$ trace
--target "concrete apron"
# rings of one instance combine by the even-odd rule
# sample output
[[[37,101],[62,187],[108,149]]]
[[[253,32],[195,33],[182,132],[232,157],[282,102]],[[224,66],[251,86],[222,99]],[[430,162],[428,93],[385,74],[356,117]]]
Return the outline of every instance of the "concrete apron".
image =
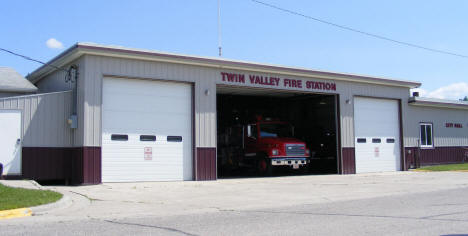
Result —
[[[72,203],[44,213],[34,220],[45,219],[69,220],[88,218],[108,219],[113,218],[155,216],[163,216],[222,211],[243,210],[290,206],[361,199],[404,194],[419,193],[459,188],[468,187],[468,173],[456,172],[390,172],[386,173],[347,175],[327,175],[232,179],[224,179],[216,181],[198,182],[153,182],[131,183],[107,183],[99,185],[81,186],[68,186],[46,187],[49,189],[58,191],[70,197]]]
[[[81,204],[87,207],[79,207],[79,211],[64,211],[56,213],[65,218],[69,217],[73,218],[78,216],[100,218],[156,215],[161,216],[219,211],[240,210],[288,206],[360,199],[402,194],[427,192],[464,187],[468,187],[468,174],[457,172],[426,172],[422,173],[410,172],[390,172],[386,173],[350,175],[328,175],[261,178],[227,179],[205,182],[154,182],[132,183],[107,183],[100,185],[69,187],[58,187],[52,188],[61,192],[69,192],[74,199],[81,198]]]

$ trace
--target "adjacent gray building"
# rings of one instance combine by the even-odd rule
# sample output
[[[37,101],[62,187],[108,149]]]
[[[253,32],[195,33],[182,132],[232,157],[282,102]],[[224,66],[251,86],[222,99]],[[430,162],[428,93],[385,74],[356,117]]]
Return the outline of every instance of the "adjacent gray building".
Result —
[[[0,67],[0,98],[4,97],[15,96],[34,93],[38,90],[32,83],[27,80],[12,68],[4,67]]]

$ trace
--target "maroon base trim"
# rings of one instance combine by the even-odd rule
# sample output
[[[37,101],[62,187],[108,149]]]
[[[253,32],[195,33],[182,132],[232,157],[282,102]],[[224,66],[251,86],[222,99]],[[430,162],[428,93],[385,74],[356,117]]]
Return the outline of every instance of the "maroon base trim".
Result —
[[[468,147],[458,147],[437,147],[429,149],[418,149],[418,147],[405,147],[406,159],[406,165],[404,169],[415,168],[422,166],[444,164],[452,164],[459,163],[468,162]]]
[[[83,156],[82,154],[83,160],[82,164],[83,162],[82,174],[83,172],[82,180],[82,184],[97,184],[101,183],[101,172],[102,174],[101,165],[101,147],[83,147]]]
[[[23,178],[38,180],[64,180],[68,181],[72,184],[97,184],[101,183],[101,147],[75,147],[71,148],[63,147],[23,147],[22,152],[22,168]]]
[[[342,148],[342,156],[343,170],[342,174],[354,174],[356,173],[355,162],[355,148],[353,147],[346,147]]]
[[[196,171],[195,180],[199,181],[208,180],[215,180],[217,179],[216,168],[216,148],[201,148],[199,147],[195,149],[197,150],[196,157]]]
[[[21,180],[25,178],[21,175],[4,175],[0,177],[1,180]]]

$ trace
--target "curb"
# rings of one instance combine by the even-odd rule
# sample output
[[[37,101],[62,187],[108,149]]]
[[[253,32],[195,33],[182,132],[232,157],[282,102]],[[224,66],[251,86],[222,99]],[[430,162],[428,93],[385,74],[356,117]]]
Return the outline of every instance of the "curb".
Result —
[[[62,209],[70,206],[73,202],[70,197],[62,192],[60,192],[55,190],[53,190],[62,194],[62,198],[55,202],[37,206],[31,207],[32,213],[33,216],[44,215],[51,211]]]
[[[40,185],[40,184],[33,180],[24,180],[20,181],[16,180],[1,180],[0,183],[8,187],[18,188],[33,189],[37,189],[42,190],[45,188]],[[29,186],[15,183],[18,182],[22,182],[29,183]]]
[[[6,210],[0,211],[0,220],[5,219],[17,218],[31,216],[32,214],[32,210],[29,208],[17,208],[19,209]]]
[[[59,191],[55,189],[51,188],[44,187],[39,184],[33,180],[26,181],[31,185],[29,186],[23,186],[15,185],[14,182],[2,181],[2,184],[9,187],[23,188],[28,189],[45,190],[49,190],[57,192],[63,195],[58,201],[42,205],[34,206],[27,208],[22,208],[0,211],[0,220],[3,219],[15,218],[27,216],[33,216],[44,215],[52,211],[63,209],[72,205],[73,202],[68,192],[64,191]]]
[[[433,172],[435,171],[427,170],[415,169],[411,169],[408,171],[417,172]]]

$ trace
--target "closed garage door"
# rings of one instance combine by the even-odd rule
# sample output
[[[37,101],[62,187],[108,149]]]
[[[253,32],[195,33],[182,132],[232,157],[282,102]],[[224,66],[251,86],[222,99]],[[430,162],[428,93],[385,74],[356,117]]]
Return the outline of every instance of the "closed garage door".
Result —
[[[391,171],[395,171],[400,170],[400,156],[399,113],[398,102],[394,100],[363,98],[358,97],[354,99],[355,138],[356,169],[356,173]]]
[[[111,78],[104,78],[103,85],[102,126],[102,182],[149,181],[182,180],[192,180],[192,110],[191,103],[192,91],[191,84],[144,80]]]

